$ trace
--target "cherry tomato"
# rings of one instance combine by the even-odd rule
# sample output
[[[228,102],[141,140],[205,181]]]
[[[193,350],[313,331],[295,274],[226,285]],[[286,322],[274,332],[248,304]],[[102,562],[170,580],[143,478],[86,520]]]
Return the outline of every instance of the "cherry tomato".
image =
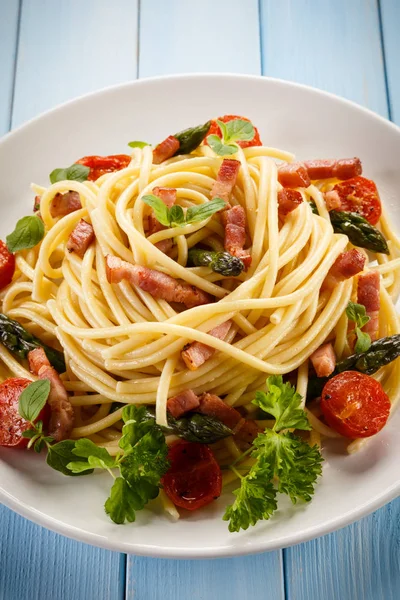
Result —
[[[131,160],[130,156],[122,154],[123,155],[112,155],[104,157],[100,156],[87,156],[80,159],[75,163],[90,167],[90,172],[88,176],[88,180],[94,181],[104,174],[120,170],[127,167]]]
[[[254,127],[255,132],[254,139],[247,141],[238,141],[236,142],[240,147],[245,148],[253,146],[262,146],[262,144],[259,133],[256,127]],[[205,139],[205,144],[206,142],[207,136],[212,134],[221,137],[222,133],[220,128],[215,120],[213,120],[207,135]],[[240,116],[236,115],[225,115],[217,119],[225,123],[235,119],[241,119],[250,122],[250,120],[245,117]]]
[[[12,280],[14,274],[15,268],[15,258],[14,254],[10,253],[5,243],[0,239],[0,289],[2,289],[8,285]]]
[[[382,209],[379,194],[375,183],[371,180],[359,176],[336,184],[333,189],[338,192],[341,202],[341,207],[337,210],[344,211],[355,212],[361,215],[373,225],[376,225],[381,215]]]
[[[30,439],[22,437],[22,433],[31,428],[30,423],[20,416],[18,410],[18,406],[19,398],[22,392],[32,381],[24,378],[8,378],[0,384],[0,446],[17,447],[26,447]],[[37,420],[42,420],[46,426],[49,418],[49,408],[47,403],[39,415]]]
[[[328,425],[343,436],[350,438],[368,437],[376,434],[383,428],[389,416],[390,408],[390,401],[379,382],[367,375],[353,371],[346,371],[333,377],[324,386],[321,398],[321,406],[322,412]]]
[[[222,479],[220,467],[216,461],[212,452],[209,447],[203,444],[184,441],[179,441],[169,447],[168,458],[170,462],[170,468],[163,478],[162,482],[166,493],[175,505],[193,511],[210,503],[221,495]]]

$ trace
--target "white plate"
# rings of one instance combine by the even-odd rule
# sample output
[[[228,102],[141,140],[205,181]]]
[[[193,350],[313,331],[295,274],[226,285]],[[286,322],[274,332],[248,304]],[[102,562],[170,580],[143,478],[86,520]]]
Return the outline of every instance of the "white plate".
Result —
[[[337,97],[300,85],[259,77],[218,75],[189,75],[144,80],[104,90],[66,104],[28,123],[7,136],[0,143],[0,166],[1,238],[11,231],[17,218],[30,213],[32,205],[31,181],[48,184],[48,175],[53,168],[68,165],[83,155],[120,153],[127,150],[126,143],[133,139],[157,142],[173,132],[205,121],[210,117],[229,113],[247,115],[258,127],[265,144],[293,151],[301,158],[361,156],[365,174],[376,181],[393,220],[400,231],[400,212],[396,204],[400,187],[400,129],[367,110]],[[42,457],[24,451],[0,449],[0,498],[5,504],[29,519],[58,532],[85,542],[129,553],[174,558],[196,558],[238,555],[276,549],[305,541],[344,526],[374,510],[398,495],[400,488],[400,470],[398,464],[400,453],[400,411],[396,412],[386,428],[370,442],[366,450],[348,457],[340,445],[325,452],[324,472],[312,503],[293,507],[282,500],[278,513],[269,521],[240,534],[231,534],[220,517],[231,498],[226,494],[208,508],[172,524],[165,515],[143,510],[135,524],[120,526],[112,524],[102,509],[111,482],[106,475],[68,479],[47,467]]]

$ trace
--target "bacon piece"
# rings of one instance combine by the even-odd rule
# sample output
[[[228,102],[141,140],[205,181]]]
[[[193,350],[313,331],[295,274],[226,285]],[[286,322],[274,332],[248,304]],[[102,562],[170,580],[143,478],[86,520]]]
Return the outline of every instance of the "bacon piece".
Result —
[[[337,178],[343,180],[349,179],[362,174],[362,165],[359,158],[355,157],[356,158],[342,159],[318,159],[305,161],[304,165],[308,172],[309,178],[312,180],[332,178]]]
[[[83,258],[84,254],[95,238],[94,230],[91,224],[87,223],[85,220],[81,219],[74,229],[70,235],[66,246],[69,253],[75,252],[80,258]]]
[[[278,211],[279,217],[284,218],[288,214],[297,208],[303,201],[301,193],[295,190],[288,188],[284,188],[278,192]]]
[[[362,331],[369,334],[372,340],[378,339],[379,329],[380,294],[380,277],[378,271],[369,271],[369,272],[361,274],[358,279],[357,296],[358,303],[364,305],[366,310],[366,313],[370,318],[369,322],[362,328]]]
[[[180,143],[178,139],[171,135],[164,140],[164,141],[157,145],[153,151],[153,164],[159,164],[166,160],[170,158],[176,153],[180,146]]]
[[[355,248],[344,252],[339,255],[327,275],[322,285],[323,289],[332,289],[339,283],[352,277],[363,270],[366,258],[364,254],[359,250]]]
[[[335,353],[333,347],[331,343],[325,343],[316,350],[310,357],[310,359],[318,377],[327,377],[334,371],[336,364],[336,358]]]
[[[170,208],[175,204],[176,200],[176,189],[167,187],[156,187],[152,189],[153,194],[160,198],[167,207]],[[149,216],[148,223],[148,235],[155,233],[166,228],[156,219],[153,211]],[[165,254],[171,249],[173,245],[173,241],[169,238],[156,243],[155,246]]]
[[[167,409],[171,415],[175,418],[179,418],[185,413],[198,408],[200,405],[199,397],[190,389],[188,389],[173,397],[168,399],[167,404]]]
[[[306,168],[303,163],[298,162],[294,163],[289,163],[283,164],[278,167],[278,179],[282,186],[286,188],[304,187],[308,187],[311,182]]]
[[[211,198],[219,197],[225,201],[229,207],[229,203],[232,191],[235,185],[240,165],[239,161],[232,159],[223,159],[215,181],[211,190]]]
[[[160,198],[167,207],[170,208],[175,204],[176,200],[177,192],[176,188],[166,187],[157,187],[159,186],[153,188],[153,194]]]
[[[197,411],[201,413],[218,419],[228,427],[234,431],[236,439],[246,442],[251,443],[261,430],[253,420],[245,420],[239,412],[234,408],[229,406],[214,394],[204,393],[200,398],[200,405]]]
[[[71,213],[82,208],[79,193],[73,191],[69,191],[63,194],[57,193],[52,200],[50,206],[50,213],[53,218],[57,217],[61,217]]]
[[[188,368],[193,371],[199,368],[205,362],[215,354],[215,348],[196,341],[186,345],[180,355]],[[232,321],[229,320],[207,332],[212,336],[223,341],[225,339],[232,325]]]
[[[338,192],[336,190],[332,190],[330,191],[325,193],[324,196],[326,207],[328,211],[335,210],[340,210],[341,206],[341,199]]]
[[[36,195],[34,199],[33,208],[33,212],[35,213],[39,211],[40,210],[40,206],[41,196],[37,195]]]
[[[48,379],[50,382],[50,392],[47,402],[51,411],[51,416],[49,424],[49,435],[53,437],[57,442],[69,438],[73,428],[74,412],[64,385],[57,372],[50,364],[42,347],[28,352],[29,369],[41,379]]]
[[[243,207],[238,205],[227,210],[222,214],[222,218],[225,228],[225,232],[224,247],[227,252],[243,261],[246,269],[248,269],[251,263],[251,256],[248,250],[244,250],[243,247],[246,241],[246,215]]]
[[[107,278],[110,283],[118,283],[125,278],[132,284],[151,294],[155,298],[160,298],[170,302],[182,303],[188,308],[209,303],[212,301],[211,296],[202,290],[184,282],[180,282],[170,276],[155,270],[126,262],[117,257],[108,255],[106,258],[106,270]]]

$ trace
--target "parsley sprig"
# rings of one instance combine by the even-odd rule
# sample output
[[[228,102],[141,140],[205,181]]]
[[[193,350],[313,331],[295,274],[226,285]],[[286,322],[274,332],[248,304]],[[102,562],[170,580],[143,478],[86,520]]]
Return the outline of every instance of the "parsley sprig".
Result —
[[[253,140],[255,133],[254,127],[251,122],[240,119],[234,119],[225,123],[220,120],[216,120],[222,134],[222,138],[217,135],[212,134],[207,137],[207,142],[215,153],[221,156],[225,156],[235,154],[238,150],[238,145],[234,142],[243,141],[248,141]]]
[[[229,522],[229,531],[236,532],[255,524],[260,520],[268,520],[277,508],[277,492],[288,494],[294,504],[299,500],[310,501],[314,491],[314,485],[322,470],[322,457],[317,446],[311,447],[299,437],[285,430],[290,429],[311,430],[307,417],[301,406],[301,397],[289,383],[283,383],[282,376],[272,376],[267,379],[268,392],[257,392],[253,403],[266,412],[275,417],[275,423],[272,429],[267,429],[254,440],[251,456],[255,461],[246,476],[242,476],[238,471],[239,467],[231,467],[240,478],[240,487],[233,492],[236,497],[234,503],[227,508],[223,518]]]
[[[346,314],[349,320],[355,322],[355,331],[357,339],[354,349],[356,353],[360,353],[365,352],[370,348],[371,344],[371,339],[368,333],[361,331],[362,327],[369,322],[370,318],[366,313],[365,306],[361,304],[357,304],[350,301],[346,308]]]
[[[142,197],[142,201],[153,209],[155,217],[160,223],[166,227],[178,227],[202,221],[210,217],[215,213],[226,207],[226,202],[222,199],[217,197],[210,201],[199,205],[189,207],[185,214],[182,207],[178,205],[174,205],[170,208],[166,206],[162,200],[158,197],[150,194]]]

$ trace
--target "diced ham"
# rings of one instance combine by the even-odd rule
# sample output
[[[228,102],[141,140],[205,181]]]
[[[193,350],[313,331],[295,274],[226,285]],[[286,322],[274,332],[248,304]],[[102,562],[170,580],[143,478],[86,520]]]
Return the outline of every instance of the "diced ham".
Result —
[[[303,201],[301,193],[296,190],[288,188],[284,188],[278,192],[278,213],[281,218],[283,218],[288,214],[297,208]]]
[[[69,191],[63,194],[57,193],[52,200],[50,206],[50,213],[53,218],[60,217],[67,215],[73,212],[82,208],[80,197],[78,193],[74,191]]]
[[[217,395],[206,393],[200,397],[200,405],[197,412],[213,417],[219,420],[234,431],[236,439],[246,442],[251,443],[261,430],[253,420],[245,420],[239,412],[234,408],[227,405]]]
[[[188,389],[173,397],[168,399],[167,404],[167,409],[171,415],[175,418],[180,418],[184,414],[192,410],[197,409],[200,405],[199,397],[190,389]]]
[[[211,190],[211,197],[212,199],[216,197],[222,198],[228,205],[230,200],[232,191],[235,185],[240,165],[239,161],[232,159],[223,159],[215,181]]]
[[[232,255],[242,260],[247,270],[251,263],[251,256],[248,250],[244,250],[243,247],[246,241],[246,215],[243,207],[238,205],[227,210],[222,214],[222,218],[225,228],[224,249]]]
[[[94,230],[91,224],[87,223],[85,220],[81,219],[74,229],[70,235],[66,246],[69,253],[75,252],[80,258],[83,258],[84,254],[95,238]]]
[[[117,257],[108,255],[106,258],[106,270],[107,278],[110,283],[118,283],[125,278],[132,284],[151,294],[155,298],[163,299],[169,302],[173,302],[182,303],[188,308],[209,303],[212,301],[211,296],[205,292],[185,282],[180,282],[170,276],[155,270],[126,262]]]
[[[50,392],[47,402],[51,411],[51,416],[49,424],[49,434],[57,442],[68,439],[73,428],[74,412],[64,385],[55,369],[51,366],[42,347],[28,352],[28,358],[30,370],[41,379],[48,379],[50,382]]]
[[[34,199],[33,210],[34,213],[38,212],[40,209],[40,205],[41,197],[38,195],[36,195]]]
[[[311,182],[306,168],[303,163],[298,162],[294,163],[287,163],[283,164],[278,167],[278,179],[282,186],[286,188],[307,187],[309,186]]]
[[[304,165],[307,170],[309,178],[312,180],[333,178],[337,178],[343,180],[349,179],[362,174],[362,165],[359,158],[355,157],[356,158],[342,159],[323,159],[309,160],[304,162]]]
[[[325,343],[316,350],[310,357],[310,359],[318,377],[327,377],[332,374],[335,368],[336,364],[336,358],[335,353],[333,347],[331,343]]]
[[[164,141],[157,145],[153,151],[153,164],[159,164],[168,159],[172,157],[176,153],[180,146],[180,143],[178,139],[171,135],[164,140]]]
[[[153,188],[153,194],[160,198],[167,207],[170,208],[175,204],[176,200],[177,192],[176,188],[166,187],[157,187],[159,186]]]
[[[325,193],[324,196],[326,207],[328,211],[336,210],[340,210],[341,204],[341,200],[339,194],[336,190],[332,190],[330,191]]]
[[[362,331],[369,334],[372,340],[378,339],[379,329],[380,294],[380,274],[376,271],[369,271],[369,272],[361,274],[358,279],[357,296],[358,303],[364,305],[366,310],[366,314],[371,318],[368,322],[362,329]]]
[[[182,358],[188,368],[193,371],[199,368],[205,362],[215,354],[215,348],[196,341],[185,346],[181,353]],[[207,332],[212,336],[221,340],[224,340],[228,333],[233,322],[229,320]]]
[[[332,289],[339,283],[352,277],[363,270],[366,258],[364,254],[359,250],[355,248],[340,254],[331,268],[323,283],[322,287],[325,289]]]
[[[175,204],[176,200],[176,189],[167,187],[156,187],[152,189],[153,194],[160,198],[167,207],[170,208]],[[166,228],[156,219],[153,210],[148,219],[148,235],[151,235]],[[169,238],[156,243],[155,246],[165,254],[171,249],[173,245],[173,241]]]

